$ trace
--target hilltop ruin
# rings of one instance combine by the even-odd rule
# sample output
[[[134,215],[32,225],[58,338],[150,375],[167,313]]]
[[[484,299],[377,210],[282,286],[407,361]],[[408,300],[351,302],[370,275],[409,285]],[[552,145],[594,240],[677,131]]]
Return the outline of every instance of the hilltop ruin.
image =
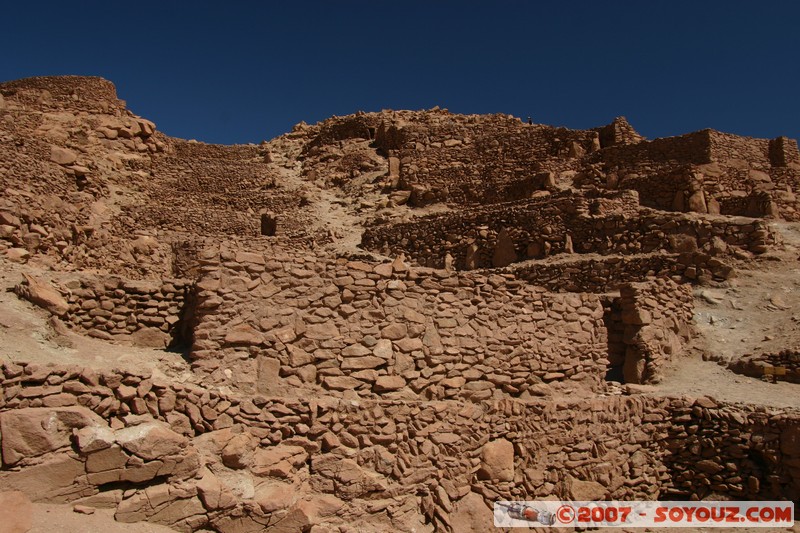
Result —
[[[445,110],[364,112],[307,125],[260,145],[223,146],[172,138],[126,108],[109,80],[69,76],[24,79],[0,84],[0,259],[6,291],[0,310],[29,318],[46,357],[12,351],[10,332],[0,353],[0,491],[21,491],[34,501],[113,509],[119,522],[150,521],[181,531],[250,532],[491,531],[491,503],[500,499],[800,499],[800,403],[792,399],[800,374],[799,298],[793,292],[745,293],[771,276],[790,280],[800,245],[800,152],[792,138],[754,139],[708,130],[647,141],[622,117],[592,130],[574,130],[527,123],[508,115],[456,115]],[[746,391],[717,387],[698,394],[670,376],[688,362],[717,370]],[[742,345],[722,345],[737,323]]]

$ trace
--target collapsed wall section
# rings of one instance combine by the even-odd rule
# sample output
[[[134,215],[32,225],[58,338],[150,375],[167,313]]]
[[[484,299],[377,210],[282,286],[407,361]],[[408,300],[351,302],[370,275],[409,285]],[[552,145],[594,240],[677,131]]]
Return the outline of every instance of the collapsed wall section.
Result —
[[[222,247],[215,265],[209,260],[198,286],[194,344],[190,354],[194,369],[214,382],[244,390],[274,391],[312,389],[353,396],[384,394],[412,398],[468,398],[476,400],[497,397],[545,394],[553,387],[582,387],[595,390],[600,385],[607,366],[602,304],[594,294],[552,294],[506,275],[475,274],[407,267],[403,262],[377,263],[285,254],[266,255]]]
[[[775,353],[750,354],[728,363],[728,368],[734,372],[748,376],[776,381],[786,381],[794,383],[800,383],[800,353],[796,350],[785,350]]]

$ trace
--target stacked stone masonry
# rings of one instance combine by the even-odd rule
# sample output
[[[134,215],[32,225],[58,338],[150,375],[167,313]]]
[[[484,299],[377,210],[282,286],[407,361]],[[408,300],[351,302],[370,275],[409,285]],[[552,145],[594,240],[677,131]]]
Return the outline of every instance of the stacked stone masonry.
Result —
[[[67,323],[93,337],[111,341],[128,337],[137,344],[162,348],[182,342],[184,333],[181,329],[182,321],[188,320],[186,302],[191,299],[192,284],[184,280],[164,280],[160,282],[125,280],[114,277],[107,277],[93,280],[84,279],[66,283],[63,289],[68,295],[69,309],[64,319]]]
[[[749,355],[728,364],[728,368],[735,372],[753,377],[776,381],[787,381],[800,384],[800,353],[794,350],[785,350],[780,352],[753,355]]]
[[[225,248],[205,253],[204,275],[198,283],[192,356],[194,369],[209,376],[215,382],[270,392],[287,388],[318,388],[358,395],[439,399],[456,397],[477,399],[547,393],[551,386],[580,382],[591,389],[600,386],[607,366],[602,303],[593,294],[553,294],[515,279],[512,275],[476,274],[408,267],[401,261],[377,263],[275,253],[271,255]]]
[[[581,157],[600,148],[599,133],[538,125],[524,125],[516,118],[504,115],[479,116],[460,116],[441,111],[418,116],[401,113],[385,118],[377,130],[375,144],[398,161],[397,173],[391,186],[411,191],[411,204],[417,206],[444,201],[462,204],[510,201],[527,198],[534,192],[545,188],[547,184],[536,176],[578,170]]]
[[[636,198],[625,194],[616,202],[598,200],[564,194],[548,199],[540,199],[432,215],[407,223],[378,225],[367,228],[362,239],[362,247],[389,255],[404,254],[421,265],[440,268],[445,266],[450,255],[454,268],[465,269],[500,267],[525,259],[539,259],[563,253],[594,253],[604,255],[649,253],[660,250],[679,251],[676,241],[693,240],[698,248],[708,247],[714,239],[721,239],[726,244],[756,253],[764,252],[773,239],[766,224],[759,220],[713,217],[703,218],[675,215],[643,208],[631,210]]]
[[[62,270],[101,269],[136,278],[156,278],[170,262],[174,245],[199,236],[233,238],[237,236],[260,237],[260,216],[267,213],[277,221],[276,235],[298,241],[324,243],[331,238],[326,231],[316,235],[310,228],[310,214],[303,209],[303,194],[282,181],[268,145],[222,146],[170,138],[157,131],[152,122],[132,114],[117,97],[113,84],[99,78],[71,77],[44,77],[1,83],[3,132],[0,136],[0,183],[5,193],[0,201],[0,250],[25,260],[35,256]],[[117,195],[124,189],[136,197],[121,202]]]
[[[408,511],[424,516],[441,531],[452,531],[458,503],[550,497],[611,500],[703,498],[712,494],[739,500],[800,497],[800,419],[796,414],[758,411],[742,406],[720,404],[708,398],[607,397],[590,400],[531,401],[493,400],[478,403],[319,399],[308,401],[260,396],[234,397],[189,385],[176,385],[143,374],[97,373],[88,369],[4,364],[0,410],[3,460],[0,476],[5,486],[21,490],[37,501],[63,502],[72,501],[114,507],[118,521],[151,520],[186,532],[209,526],[226,532],[232,518],[252,527],[273,525],[296,510],[267,497],[266,485],[285,482],[288,476],[300,476],[309,481],[315,501],[322,497],[334,510],[323,518],[333,524],[359,504],[377,504],[369,519],[411,531],[399,518]],[[237,493],[232,483],[246,478],[255,483],[255,492]],[[488,463],[487,449],[506,450],[499,462]],[[35,426],[39,419],[59,420],[58,424]],[[245,441],[252,454],[237,452]],[[145,448],[144,440],[159,446]]]
[[[625,284],[620,287],[619,308],[624,326],[623,341],[626,347],[622,358],[610,359],[610,367],[622,366],[622,375],[625,383],[651,383],[660,381],[662,367],[671,359],[679,355],[691,337],[694,306],[691,288],[687,285],[679,285],[668,279],[656,279],[646,283],[633,283]]]
[[[749,138],[708,130],[704,130],[680,136],[611,147],[600,151],[599,157],[606,175],[606,185],[610,188],[632,189],[639,192],[643,205],[667,210],[747,216],[779,216],[791,220],[797,220],[798,216],[795,192],[800,184],[800,160],[796,141],[782,137],[771,140]]]
[[[511,273],[519,279],[555,292],[580,292],[603,293],[618,290],[623,283],[640,281],[652,277],[669,278],[679,282],[708,281],[724,281],[735,275],[735,269],[725,260],[709,253],[697,252],[673,253],[660,252],[630,256],[611,256],[613,257],[579,255],[551,261],[527,261],[514,264],[499,271]]]
[[[118,522],[151,521],[182,531],[466,531],[461,517],[503,499],[800,499],[800,414],[700,398],[649,396],[639,384],[659,382],[665,364],[680,354],[693,334],[691,283],[710,284],[732,278],[735,259],[748,263],[776,243],[764,217],[799,220],[800,152],[789,138],[753,139],[708,130],[647,142],[623,117],[588,131],[525,123],[508,115],[456,115],[444,110],[366,112],[296,127],[291,133],[258,145],[221,146],[170,138],[126,109],[111,83],[96,77],[32,78],[0,84],[0,250],[27,280],[14,290],[88,336],[161,348],[185,349],[193,371],[168,379],[159,371],[98,371],[88,368],[17,363],[0,364],[0,488],[21,490],[35,500],[114,508]],[[800,382],[797,353],[786,351],[749,357],[731,366],[736,373]],[[48,323],[57,335],[65,332],[54,318]],[[362,251],[353,247],[363,226]]]

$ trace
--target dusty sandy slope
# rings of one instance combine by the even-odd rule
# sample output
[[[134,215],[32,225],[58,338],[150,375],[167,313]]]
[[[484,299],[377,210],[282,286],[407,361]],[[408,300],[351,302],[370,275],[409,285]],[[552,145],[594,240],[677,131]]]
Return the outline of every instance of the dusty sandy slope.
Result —
[[[723,400],[777,407],[800,407],[799,385],[782,382],[775,384],[729,372],[721,363],[746,355],[800,348],[800,223],[775,222],[770,225],[781,241],[773,251],[756,260],[742,260],[736,266],[738,276],[716,287],[695,287],[695,323],[698,336],[685,354],[673,361],[667,370],[663,382],[655,388],[659,393],[675,395],[708,395]]]

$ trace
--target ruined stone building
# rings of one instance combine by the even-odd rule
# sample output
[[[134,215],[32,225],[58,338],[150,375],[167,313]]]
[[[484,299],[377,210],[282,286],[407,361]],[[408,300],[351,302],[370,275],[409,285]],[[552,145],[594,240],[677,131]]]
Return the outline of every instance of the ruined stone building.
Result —
[[[698,329],[700,291],[731,288],[745,272],[791,267],[786,244],[800,222],[800,153],[792,138],[754,139],[707,130],[647,141],[623,118],[590,130],[555,128],[504,115],[456,115],[442,109],[361,113],[307,125],[260,145],[223,146],[172,138],[126,108],[109,81],[86,77],[46,77],[0,83],[0,263],[7,292],[1,308],[40,321],[43,358],[3,346],[0,371],[0,491],[22,491],[32,500],[112,509],[119,522],[149,521],[181,531],[252,532],[491,531],[491,505],[496,500],[777,499],[800,499],[800,409],[659,388],[671,369],[697,359],[705,334]],[[784,390],[800,382],[799,340],[788,333],[757,353],[740,353],[726,366],[706,363],[758,390]],[[797,301],[788,292],[777,305],[788,326]]]

